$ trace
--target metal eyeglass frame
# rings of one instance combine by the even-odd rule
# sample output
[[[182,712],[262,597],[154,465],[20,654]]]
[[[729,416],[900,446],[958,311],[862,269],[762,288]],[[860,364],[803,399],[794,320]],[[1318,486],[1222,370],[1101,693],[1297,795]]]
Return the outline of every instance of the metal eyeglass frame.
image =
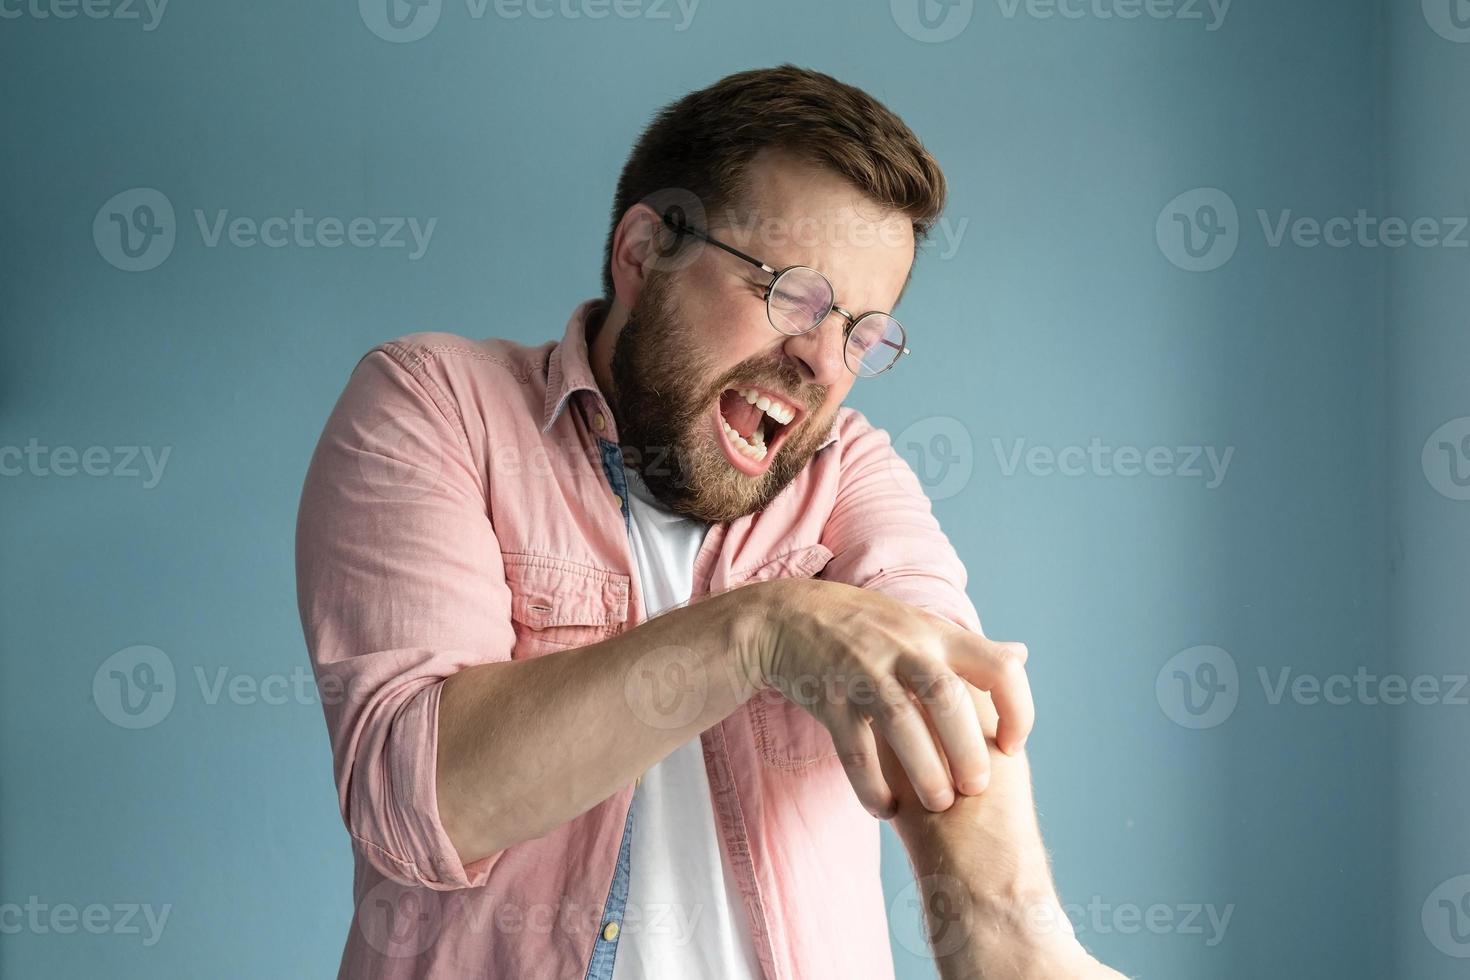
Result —
[[[765,287],[764,299],[766,303],[768,319],[774,329],[786,336],[800,336],[815,329],[834,311],[848,321],[844,334],[844,365],[855,375],[861,377],[876,377],[892,369],[910,349],[906,345],[906,330],[900,322],[890,314],[879,311],[869,311],[856,316],[835,303],[835,292],[829,279],[819,270],[804,266],[794,265],[777,270],[694,227],[685,222],[679,208],[671,208],[662,214],[662,221],[678,235],[690,234],[733,255],[773,277]],[[781,276],[795,269],[805,269],[819,276],[825,281],[834,300],[828,311],[810,327],[796,334],[789,333],[776,326],[770,300],[774,286]],[[899,329],[903,341],[897,344],[880,337],[882,343],[898,348],[898,354],[881,370],[868,375],[853,369],[846,353],[848,339],[859,321],[870,315],[886,315]]]

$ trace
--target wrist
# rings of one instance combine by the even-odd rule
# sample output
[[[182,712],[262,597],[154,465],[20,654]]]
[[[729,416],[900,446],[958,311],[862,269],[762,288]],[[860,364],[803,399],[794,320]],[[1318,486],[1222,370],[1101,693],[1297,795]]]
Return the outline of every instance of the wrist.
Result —
[[[782,626],[789,609],[789,598],[786,580],[769,580],[728,590],[709,598],[717,608],[718,628],[730,653],[730,667],[742,691],[742,700],[769,683],[768,678],[775,674],[774,654],[778,648]]]

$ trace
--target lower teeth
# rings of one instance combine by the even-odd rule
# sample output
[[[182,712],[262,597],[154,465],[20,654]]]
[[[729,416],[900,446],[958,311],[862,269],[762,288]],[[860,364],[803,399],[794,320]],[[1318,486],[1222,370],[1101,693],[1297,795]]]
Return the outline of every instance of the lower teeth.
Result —
[[[759,426],[752,434],[753,442],[743,438],[722,416],[721,421],[727,436],[738,451],[757,462],[763,460],[767,453],[768,449],[764,442],[764,436]]]

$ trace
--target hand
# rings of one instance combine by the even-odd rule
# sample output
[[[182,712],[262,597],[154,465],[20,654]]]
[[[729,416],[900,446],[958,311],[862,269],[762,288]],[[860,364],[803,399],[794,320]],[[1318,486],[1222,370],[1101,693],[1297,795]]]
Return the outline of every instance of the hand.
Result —
[[[989,780],[990,763],[982,726],[965,681],[991,694],[997,712],[996,745],[1008,755],[1022,748],[1034,722],[1034,708],[1024,666],[1027,655],[1025,644],[991,640],[880,592],[816,579],[780,579],[756,584],[771,599],[746,606],[767,612],[749,647],[750,668],[816,717],[830,732],[849,780],[863,805],[880,818],[892,814],[895,796],[880,767],[875,737],[890,745],[925,809],[943,811],[953,803],[955,791],[971,796],[983,791]]]

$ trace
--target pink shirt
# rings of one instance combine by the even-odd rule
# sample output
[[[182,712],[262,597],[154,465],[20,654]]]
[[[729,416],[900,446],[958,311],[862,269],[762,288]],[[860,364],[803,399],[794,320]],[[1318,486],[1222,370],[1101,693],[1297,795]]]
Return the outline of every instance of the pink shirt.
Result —
[[[339,974],[351,978],[598,978],[610,975],[626,894],[625,841],[633,784],[552,832],[464,866],[438,818],[435,787],[438,708],[443,679],[473,664],[528,658],[598,642],[646,619],[629,544],[617,432],[589,365],[584,320],[598,300],[576,308],[561,340],[531,347],[500,339],[473,340],[446,333],[416,333],[375,347],[359,360],[325,426],[306,477],[296,528],[298,605],[331,740],[339,804],[355,855],[354,915]],[[735,871],[765,980],[884,980],[893,974],[879,866],[879,822],[863,810],[846,779],[827,730],[769,687],[701,736],[719,832]],[[936,521],[917,478],[883,431],[846,405],[803,473],[762,511],[710,529],[694,563],[694,596],[774,577],[814,577],[882,591],[979,633],[979,618],[965,592],[966,570]]]

